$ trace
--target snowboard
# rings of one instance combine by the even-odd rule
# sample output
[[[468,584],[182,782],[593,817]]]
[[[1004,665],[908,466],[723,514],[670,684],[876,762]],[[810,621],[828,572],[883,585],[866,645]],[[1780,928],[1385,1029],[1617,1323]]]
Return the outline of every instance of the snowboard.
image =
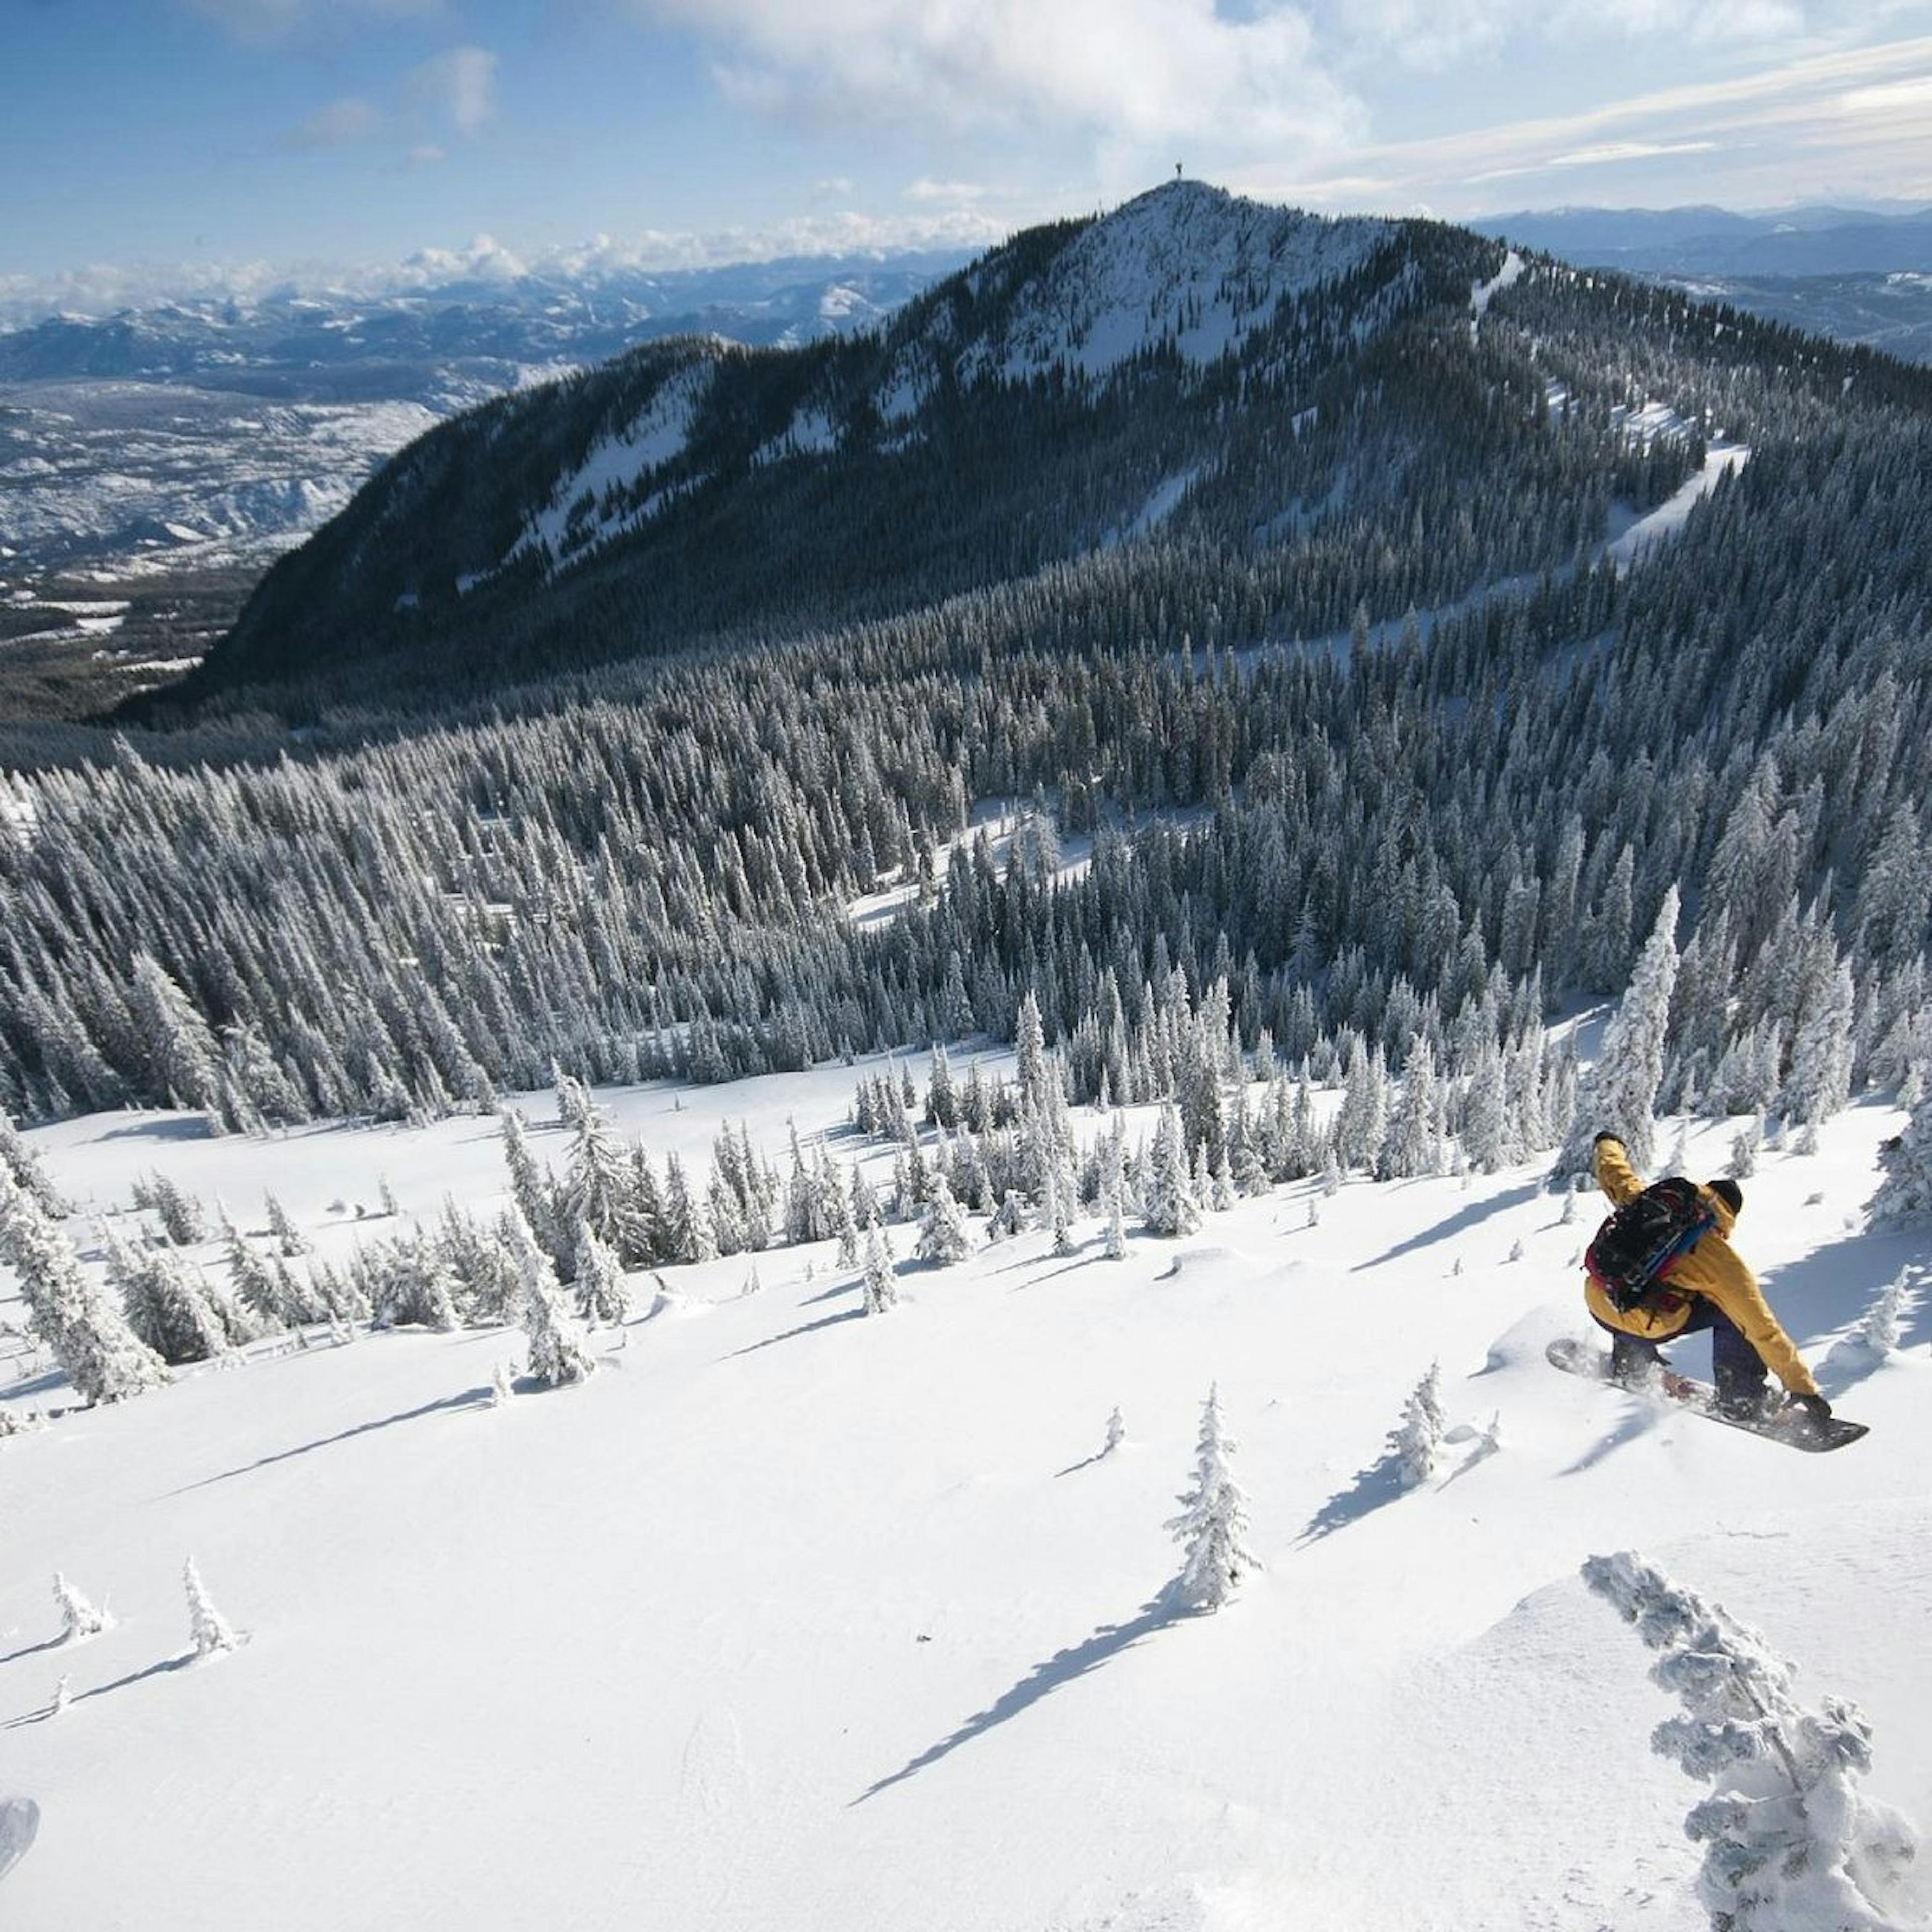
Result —
[[[1755,1420],[1726,1415],[1718,1407],[1715,1390],[1709,1385],[1666,1368],[1652,1382],[1640,1384],[1618,1384],[1635,1393],[1652,1394],[1716,1423],[1808,1453],[1822,1453],[1844,1448],[1868,1434],[1868,1426],[1834,1416],[1821,1424],[1813,1420],[1803,1410],[1788,1405]],[[1564,1336],[1551,1342],[1545,1352],[1552,1366],[1609,1384],[1610,1353],[1586,1340]]]
[[[40,1820],[39,1808],[33,1800],[22,1797],[0,1797],[0,1877],[3,1877],[33,1844]]]

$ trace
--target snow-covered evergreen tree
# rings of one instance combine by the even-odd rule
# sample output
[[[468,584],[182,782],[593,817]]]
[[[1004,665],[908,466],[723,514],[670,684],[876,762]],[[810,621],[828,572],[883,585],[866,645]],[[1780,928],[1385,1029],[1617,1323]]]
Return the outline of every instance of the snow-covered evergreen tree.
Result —
[[[104,1609],[95,1606],[58,1571],[55,1572],[52,1582],[53,1597],[62,1619],[63,1633],[61,1642],[69,1643],[80,1641],[112,1627],[112,1619]]]
[[[1814,1127],[1843,1110],[1850,1099],[1853,1058],[1853,1030],[1856,996],[1850,962],[1840,962],[1833,972],[1817,975],[1817,982],[1808,993],[1793,1040],[1791,1060],[1780,1104],[1786,1116],[1807,1127]]]
[[[38,1156],[22,1136],[12,1118],[4,1108],[0,1108],[0,1165],[6,1167],[19,1186],[33,1198],[44,1214],[54,1219],[64,1216],[69,1210]]]
[[[86,1274],[70,1239],[0,1163],[0,1253],[16,1270],[34,1332],[45,1342],[82,1398],[90,1405],[127,1399],[167,1382],[166,1369],[158,1357],[135,1335],[104,1292]]]
[[[1186,1156],[1180,1114],[1172,1101],[1162,1108],[1151,1152],[1144,1220],[1148,1232],[1159,1236],[1181,1237],[1194,1232],[1201,1225],[1202,1210]]]
[[[1580,1087],[1570,1126],[1552,1177],[1564,1183],[1590,1172],[1594,1136],[1602,1131],[1617,1135],[1639,1172],[1648,1171],[1655,1156],[1655,1123],[1653,1108],[1662,1080],[1672,998],[1679,961],[1676,937],[1679,905],[1678,891],[1674,884],[1666,892],[1651,935],[1644,946],[1618,1009],[1606,1028],[1597,1060]]]
[[[1426,1034],[1415,1040],[1403,1071],[1400,1090],[1376,1163],[1377,1178],[1387,1180],[1432,1175],[1442,1172],[1443,1100],[1434,1053]]]
[[[527,1231],[519,1225],[514,1229],[516,1255],[524,1287],[524,1323],[530,1348],[527,1373],[542,1386],[555,1388],[582,1382],[592,1372],[596,1364],[578,1336],[565,1304],[554,1270]]]
[[[552,1077],[558,1105],[560,1122],[573,1134],[580,1128],[582,1122],[594,1112],[594,1103],[586,1084],[553,1060]]]
[[[577,1121],[564,1181],[557,1192],[555,1208],[559,1234],[569,1252],[555,1256],[560,1271],[574,1264],[576,1227],[586,1223],[627,1268],[644,1266],[653,1258],[640,1198],[639,1170],[610,1131],[596,1107],[587,1106]]]
[[[1882,1289],[1847,1336],[1847,1342],[1870,1358],[1881,1360],[1897,1352],[1901,1341],[1900,1322],[1908,1310],[1916,1305],[1917,1298],[1910,1271],[1904,1270]]]
[[[1046,1088],[1048,1072],[1040,1005],[1030,986],[1022,997],[1016,1023],[1015,1038],[1017,1056],[1016,1078],[1022,1098],[1039,1103]]]
[[[1102,1454],[1113,1454],[1126,1440],[1126,1426],[1121,1411],[1118,1405],[1111,1412],[1107,1421],[1105,1439]]]
[[[281,1256],[292,1258],[311,1252],[313,1244],[296,1226],[276,1195],[270,1192],[265,1194],[265,1214]]]
[[[928,1180],[926,1209],[920,1228],[916,1252],[920,1259],[940,1266],[950,1266],[964,1258],[970,1252],[971,1241],[964,1215],[953,1198],[944,1170],[936,1168]]]
[[[1441,1401],[1439,1364],[1434,1364],[1406,1400],[1402,1419],[1392,1438],[1392,1448],[1398,1462],[1402,1482],[1406,1487],[1415,1487],[1428,1480],[1436,1469],[1446,1426],[1446,1419]]]
[[[375,1292],[369,1296],[375,1321],[380,1327],[418,1326],[438,1332],[450,1332],[461,1325],[457,1299],[462,1283],[442,1246],[419,1228],[388,1246],[376,1274]]]
[[[1382,1049],[1378,1042],[1372,1052],[1366,1047],[1360,1035],[1352,1034],[1349,1043],[1344,1096],[1334,1124],[1333,1148],[1340,1166],[1375,1168],[1385,1135],[1388,1112],[1387,1076]]]
[[[1875,1228],[1907,1228],[1932,1222],[1932,1091],[1929,1091],[1913,1108],[1902,1132],[1882,1144],[1879,1161],[1884,1178],[1869,1207],[1870,1225]]]
[[[197,1244],[207,1238],[206,1218],[199,1200],[187,1193],[166,1174],[157,1172],[148,1178],[146,1196],[160,1217],[167,1240],[179,1246]]]
[[[190,1621],[191,1639],[196,1656],[202,1658],[236,1649],[240,1640],[237,1634],[211,1600],[191,1554],[184,1562],[183,1578]]]
[[[588,1324],[620,1324],[627,1318],[632,1306],[631,1292],[616,1254],[586,1222],[578,1223],[574,1254],[574,1287],[578,1318]]]
[[[1072,1186],[1056,1177],[1047,1205],[1047,1216],[1052,1234],[1052,1252],[1058,1256],[1070,1256],[1076,1251],[1072,1233],[1072,1207],[1075,1191]]]
[[[863,1282],[866,1312],[868,1316],[886,1312],[896,1305],[898,1298],[892,1264],[880,1228],[875,1226],[868,1230],[866,1244]]]
[[[1222,1607],[1244,1574],[1262,1567],[1244,1542],[1249,1527],[1246,1495],[1232,1474],[1229,1461],[1238,1444],[1223,1431],[1216,1387],[1212,1386],[1203,1408],[1195,1475],[1189,1489],[1179,1498],[1183,1510],[1167,1526],[1183,1546],[1182,1568],[1173,1587],[1178,1600],[1188,1608],[1211,1612]]]
[[[1504,1057],[1492,1041],[1484,1042],[1463,1100],[1460,1137],[1468,1165],[1479,1173],[1492,1173],[1517,1157],[1520,1150],[1510,1130]]]
[[[234,1300],[251,1315],[265,1331],[298,1322],[302,1315],[284,1306],[282,1286],[275,1273],[255,1251],[238,1227],[224,1217],[222,1232],[230,1268],[230,1284]]]
[[[547,1174],[539,1170],[526,1138],[526,1123],[515,1108],[500,1108],[498,1117],[515,1206],[542,1250],[555,1261],[565,1238],[559,1225],[555,1186]]]
[[[128,1004],[148,1064],[148,1072],[154,1089],[170,1106],[206,1111],[212,1131],[223,1133],[230,1124],[224,1106],[221,1054],[206,1022],[182,991],[152,956],[144,952],[134,958]]]
[[[1722,1932],[1899,1932],[1922,1921],[1910,1896],[1917,1836],[1903,1816],[1862,1795],[1855,1781],[1870,1767],[1870,1728],[1856,1706],[1833,1696],[1812,1710],[1796,1702],[1793,1666],[1772,1652],[1762,1637],[1632,1552],[1588,1558],[1582,1576],[1659,1655],[1650,1677],[1684,1702],[1684,1714],[1664,1720],[1652,1734],[1653,1749],[1714,1789],[1688,1816],[1686,1832],[1706,1848],[1698,1886],[1701,1903]]]

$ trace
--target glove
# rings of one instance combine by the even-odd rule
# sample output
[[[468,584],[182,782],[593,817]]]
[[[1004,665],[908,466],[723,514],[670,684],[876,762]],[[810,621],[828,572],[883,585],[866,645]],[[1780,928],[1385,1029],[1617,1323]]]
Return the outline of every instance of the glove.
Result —
[[[1804,1394],[1790,1395],[1789,1400],[1791,1406],[1802,1411],[1809,1421],[1815,1424],[1823,1424],[1832,1418],[1832,1408],[1828,1400],[1820,1394]]]

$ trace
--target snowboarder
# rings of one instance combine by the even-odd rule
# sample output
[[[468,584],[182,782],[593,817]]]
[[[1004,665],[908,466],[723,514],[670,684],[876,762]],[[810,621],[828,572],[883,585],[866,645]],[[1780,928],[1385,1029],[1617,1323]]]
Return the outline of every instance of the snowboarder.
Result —
[[[1771,1412],[1766,1371],[1775,1371],[1790,1400],[1818,1424],[1830,1419],[1832,1408],[1766,1301],[1751,1271],[1730,1244],[1729,1237],[1742,1205],[1742,1190],[1735,1180],[1718,1179],[1697,1190],[1716,1224],[1660,1271],[1656,1286],[1635,1307],[1621,1311],[1594,1276],[1586,1276],[1586,1300],[1591,1316],[1612,1335],[1611,1377],[1623,1382],[1642,1381],[1664,1367],[1658,1344],[1708,1329],[1712,1336],[1713,1375],[1720,1410],[1732,1419],[1753,1420]],[[1599,1186],[1619,1208],[1643,1192],[1644,1186],[1616,1135],[1599,1132],[1594,1144],[1594,1169]]]

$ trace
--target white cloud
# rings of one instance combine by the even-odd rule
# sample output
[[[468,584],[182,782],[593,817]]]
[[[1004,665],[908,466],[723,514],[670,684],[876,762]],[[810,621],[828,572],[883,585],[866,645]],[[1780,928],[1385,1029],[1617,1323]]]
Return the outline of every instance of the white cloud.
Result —
[[[630,271],[668,271],[795,258],[877,257],[922,250],[977,250],[1005,240],[1015,224],[970,211],[956,209],[884,218],[848,212],[806,217],[764,227],[704,231],[648,230],[627,241],[599,235],[588,242],[520,255],[485,234],[460,248],[423,248],[400,262],[368,263],[264,262],[99,264],[50,277],[0,274],[0,326],[20,326],[56,313],[98,316],[169,301],[260,300],[272,296],[328,293],[363,298],[461,280],[506,280],[542,272],[585,279]]]
[[[761,110],[945,124],[956,129],[1030,128],[1141,145],[1210,140],[1228,152],[1298,152],[1360,128],[1360,104],[1324,70],[1305,14],[1281,0],[1252,0],[1238,18],[1220,14],[1210,0],[627,0],[634,15],[692,30],[722,50],[717,77],[733,102]]]
[[[938,180],[922,177],[908,184],[903,191],[905,198],[915,202],[931,203],[970,203],[985,198],[989,190],[981,184],[964,182]]]
[[[934,250],[974,252],[1006,240],[1015,224],[960,212],[940,215],[882,218],[856,214],[806,218],[760,229],[740,228],[709,232],[650,230],[622,242],[604,236],[520,256],[485,236],[464,248],[424,248],[400,260],[352,264],[334,261],[253,260],[98,263],[45,275],[0,274],[0,330],[26,326],[54,315],[98,318],[164,304],[253,302],[290,296],[322,295],[364,300],[463,280],[508,280],[525,272],[595,280],[601,275],[719,268],[742,263],[831,257],[882,260],[898,254]]]
[[[316,149],[340,147],[368,138],[381,125],[381,117],[376,109],[366,101],[357,98],[344,98],[329,102],[286,132],[283,145],[295,149]]]
[[[1555,42],[1573,58],[1593,39],[1656,40],[1758,49],[1770,40],[1792,38],[1856,9],[1859,0],[1316,0],[1316,25],[1324,43],[1344,53],[1352,63],[1388,60],[1424,70],[1441,70],[1514,43],[1538,38]]]
[[[423,143],[410,147],[405,156],[405,165],[413,170],[434,166],[446,159],[446,151],[439,146],[431,143]]]
[[[392,272],[392,286],[422,286],[458,280],[514,280],[529,272],[526,262],[486,233],[476,236],[466,247],[453,250],[430,247],[415,252]]]
[[[409,77],[410,91],[416,98],[444,117],[459,134],[474,135],[494,112],[494,84],[498,62],[496,55],[476,46],[462,46],[447,50],[415,70]]]
[[[1932,84],[1932,36],[1806,54],[1742,74],[1658,88],[1571,113],[1470,128],[1442,136],[1334,149],[1316,171],[1248,169],[1233,184],[1258,194],[1324,207],[1399,206],[1425,196],[1450,214],[1495,206],[1481,184],[1583,170],[1689,152],[1700,155],[1697,200],[1724,200],[1739,206],[1769,206],[1818,194],[1820,182],[1836,178],[1851,190],[1867,180],[1880,185],[1923,176],[1928,136],[1924,89]]]

